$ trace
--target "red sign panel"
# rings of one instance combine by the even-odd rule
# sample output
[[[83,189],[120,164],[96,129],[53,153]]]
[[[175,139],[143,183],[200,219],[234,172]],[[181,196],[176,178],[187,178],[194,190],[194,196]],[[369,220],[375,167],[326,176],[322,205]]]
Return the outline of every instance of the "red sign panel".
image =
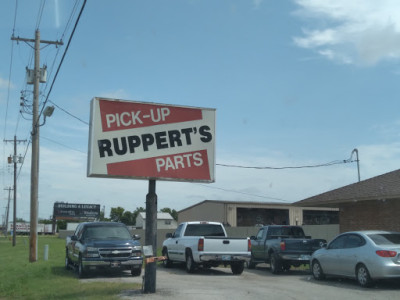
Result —
[[[94,98],[91,104],[91,118],[89,144],[88,176],[170,180],[185,181],[214,182],[215,121],[215,109],[210,109],[176,106],[161,104]]]

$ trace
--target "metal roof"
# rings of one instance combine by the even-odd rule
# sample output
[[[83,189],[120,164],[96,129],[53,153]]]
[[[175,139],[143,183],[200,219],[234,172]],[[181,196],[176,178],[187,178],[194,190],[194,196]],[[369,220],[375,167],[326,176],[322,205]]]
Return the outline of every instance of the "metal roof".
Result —
[[[317,195],[294,203],[294,205],[303,206],[320,206],[337,207],[339,204],[359,201],[376,200],[400,199],[400,170],[396,170],[391,172],[352,184]]]

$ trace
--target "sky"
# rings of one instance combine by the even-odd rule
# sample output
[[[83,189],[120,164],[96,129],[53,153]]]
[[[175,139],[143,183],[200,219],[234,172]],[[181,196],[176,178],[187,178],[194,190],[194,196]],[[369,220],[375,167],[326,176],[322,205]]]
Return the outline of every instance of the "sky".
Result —
[[[25,82],[25,68],[33,69],[33,51],[31,43],[12,41],[10,36],[33,39],[37,28],[43,41],[64,41],[64,46],[41,45],[40,66],[47,65],[47,82],[40,85],[40,102],[55,106],[54,114],[40,127],[39,218],[51,218],[54,202],[100,204],[108,217],[111,208],[120,206],[129,211],[144,206],[149,182],[145,180],[87,178],[88,141],[91,98],[100,97],[216,109],[215,183],[200,183],[157,181],[158,209],[168,207],[178,211],[205,200],[213,200],[291,203],[357,182],[358,176],[356,158],[352,150],[358,149],[361,181],[398,169],[400,164],[399,117],[400,71],[400,2],[391,0],[335,0],[207,0],[87,1],[73,35],[70,39],[84,1],[58,0],[10,0],[0,2],[0,132],[3,141],[17,139],[23,141],[17,144],[17,153],[25,159],[18,167],[17,192],[17,217],[28,221],[30,217],[30,185],[32,117],[29,113],[33,87]],[[0,147],[1,158],[0,167],[0,217],[4,221],[9,192],[7,188],[13,186],[13,165],[7,164],[7,157],[13,153],[13,143],[1,142]],[[315,167],[333,162],[338,164]],[[26,100],[20,105],[21,97]]]

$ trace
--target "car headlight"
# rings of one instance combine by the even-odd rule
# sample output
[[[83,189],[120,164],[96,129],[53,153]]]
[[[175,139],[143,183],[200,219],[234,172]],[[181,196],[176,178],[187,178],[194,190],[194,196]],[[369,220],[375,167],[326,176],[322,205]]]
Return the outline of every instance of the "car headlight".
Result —
[[[86,257],[92,258],[99,257],[98,248],[91,247],[87,247],[85,252],[84,255]]]
[[[135,247],[132,249],[132,252],[131,256],[136,257],[141,256],[142,254],[141,247]]]

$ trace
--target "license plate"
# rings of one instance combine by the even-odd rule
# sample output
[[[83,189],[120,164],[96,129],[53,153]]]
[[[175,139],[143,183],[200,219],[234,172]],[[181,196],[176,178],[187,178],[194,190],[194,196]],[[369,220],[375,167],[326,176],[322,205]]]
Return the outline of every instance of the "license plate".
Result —
[[[311,256],[309,255],[301,255],[301,259],[304,260],[310,260]]]
[[[111,268],[116,268],[120,266],[120,262],[111,262],[110,265]]]
[[[231,260],[231,256],[229,255],[222,255],[222,259],[223,261],[227,261]]]

